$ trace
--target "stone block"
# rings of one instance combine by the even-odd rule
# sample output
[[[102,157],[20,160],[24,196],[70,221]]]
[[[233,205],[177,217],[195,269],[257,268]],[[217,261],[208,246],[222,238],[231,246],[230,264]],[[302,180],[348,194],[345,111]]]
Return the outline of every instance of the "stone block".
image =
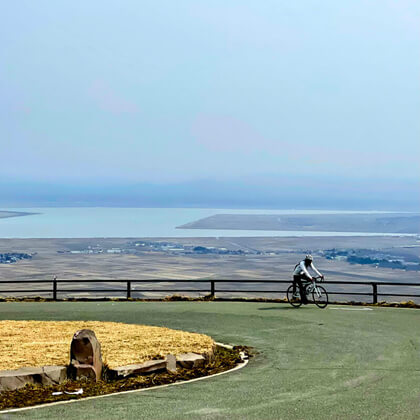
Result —
[[[67,379],[67,368],[64,366],[45,366],[43,367],[42,368],[43,372],[42,377],[42,385],[52,385],[59,384],[63,382]]]
[[[67,377],[67,368],[64,366],[47,366],[43,367],[27,367],[15,370],[8,370],[0,371],[0,392],[3,391],[13,390],[21,388],[28,384],[43,385],[54,385],[62,383]]]
[[[189,352],[191,353],[185,353],[177,355],[176,357],[178,365],[179,365],[184,368],[190,369],[204,366],[205,362],[205,357],[202,355]]]
[[[172,374],[176,374],[177,370],[177,363],[176,356],[170,354],[166,356],[166,368],[167,372]]]
[[[216,347],[214,344],[213,347],[209,350],[206,352],[202,354],[207,362],[213,362],[215,358],[215,351]]]
[[[86,380],[97,380],[97,375],[95,369],[93,365],[85,364],[80,364],[75,361],[73,361],[72,365],[73,371],[73,375],[74,379],[79,380],[85,379]]]
[[[118,367],[111,370],[111,374],[119,378],[124,378],[129,376],[133,376],[143,374],[147,374],[156,372],[166,370],[167,366],[167,360],[151,360],[140,364],[134,364]]]

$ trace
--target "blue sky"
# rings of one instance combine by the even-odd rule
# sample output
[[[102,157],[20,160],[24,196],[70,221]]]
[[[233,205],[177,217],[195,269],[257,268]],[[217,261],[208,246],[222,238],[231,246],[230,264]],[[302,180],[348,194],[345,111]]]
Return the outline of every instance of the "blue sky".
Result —
[[[271,177],[291,180],[295,176],[355,179],[362,183],[417,182],[419,178],[420,135],[419,102],[419,2],[408,0],[336,1],[224,0],[82,1],[20,1],[1,2],[0,105],[1,179],[21,182],[104,183],[160,183],[193,182],[197,180],[252,179]]]

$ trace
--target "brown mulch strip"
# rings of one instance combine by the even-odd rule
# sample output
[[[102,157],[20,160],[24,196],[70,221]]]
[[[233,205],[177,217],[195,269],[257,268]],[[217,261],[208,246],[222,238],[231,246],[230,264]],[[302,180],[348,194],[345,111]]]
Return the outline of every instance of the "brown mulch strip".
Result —
[[[54,299],[37,296],[33,297],[0,297],[0,302],[105,302],[109,301],[116,302],[172,302],[180,301],[201,302],[205,301],[232,302],[246,302],[269,303],[278,303],[287,304],[288,302],[287,298],[280,298],[276,299],[266,298],[223,298],[213,297],[209,295],[201,297],[194,297],[178,295],[173,295],[163,298],[106,298],[66,298],[54,300]],[[394,307],[420,309],[420,305],[411,300],[407,301],[397,302],[390,302],[382,301],[375,304],[366,302],[348,301],[330,301],[329,304],[338,305],[361,306]]]
[[[249,349],[242,346],[236,346],[232,350],[219,347],[217,347],[214,353],[214,360],[207,363],[203,368],[187,369],[178,368],[177,373],[173,374],[165,372],[144,376],[139,376],[116,380],[107,380],[106,378],[98,382],[76,381],[67,381],[63,384],[52,386],[40,386],[28,385],[21,389],[10,391],[4,391],[0,393],[0,409],[19,408],[60,401],[71,400],[131,390],[147,388],[211,375],[231,369],[241,362],[240,351],[244,351],[249,354]],[[83,395],[71,395],[65,394],[54,397],[51,393],[61,391],[73,392],[81,388],[83,389]]]

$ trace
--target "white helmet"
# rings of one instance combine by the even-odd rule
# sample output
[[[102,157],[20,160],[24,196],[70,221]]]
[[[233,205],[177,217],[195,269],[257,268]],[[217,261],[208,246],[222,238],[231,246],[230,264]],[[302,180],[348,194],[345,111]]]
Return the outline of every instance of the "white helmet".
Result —
[[[309,254],[305,256],[305,260],[308,261],[313,261],[313,259],[312,255]]]

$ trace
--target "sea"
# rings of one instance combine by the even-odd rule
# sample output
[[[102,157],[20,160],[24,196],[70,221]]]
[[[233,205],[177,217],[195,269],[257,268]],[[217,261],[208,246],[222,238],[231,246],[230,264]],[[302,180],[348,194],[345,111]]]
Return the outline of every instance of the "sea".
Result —
[[[292,210],[218,209],[186,208],[128,208],[106,207],[43,207],[41,208],[9,208],[0,210],[21,212],[38,213],[30,215],[0,219],[0,238],[89,238],[96,237],[101,238],[124,237],[164,238],[197,237],[281,237],[316,236],[407,236],[399,234],[367,233],[353,232],[321,232],[254,230],[177,229],[177,227],[190,222],[217,214],[333,214],[366,213],[386,213],[379,211]]]

